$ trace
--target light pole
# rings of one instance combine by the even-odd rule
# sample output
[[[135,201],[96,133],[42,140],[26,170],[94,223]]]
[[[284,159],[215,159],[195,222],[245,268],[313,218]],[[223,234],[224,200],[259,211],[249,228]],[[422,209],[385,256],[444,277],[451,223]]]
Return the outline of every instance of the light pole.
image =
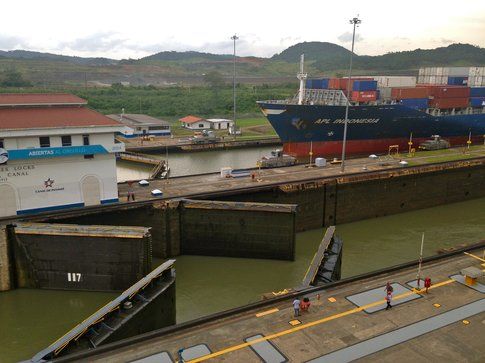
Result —
[[[349,74],[347,86],[347,97],[345,113],[344,130],[343,138],[342,153],[341,172],[343,173],[345,170],[345,159],[346,143],[347,133],[348,121],[349,105],[350,101],[349,100],[351,83],[352,69],[352,65],[354,50],[355,34],[356,26],[361,23],[361,20],[356,17],[350,20],[350,24],[354,24],[353,25],[352,45],[350,59]]]
[[[237,132],[236,123],[236,40],[238,40],[239,39],[235,33],[231,38],[233,41],[233,51],[234,49],[233,56],[233,112],[234,132],[234,138],[236,138],[236,130]]]

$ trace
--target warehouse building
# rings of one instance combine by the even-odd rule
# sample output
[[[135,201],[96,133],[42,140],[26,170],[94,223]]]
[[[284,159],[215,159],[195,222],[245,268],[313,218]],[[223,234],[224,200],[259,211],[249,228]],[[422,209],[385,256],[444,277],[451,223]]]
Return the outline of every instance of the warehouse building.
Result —
[[[155,136],[171,136],[171,131],[169,122],[157,118],[142,114],[123,114],[116,114],[108,115],[109,118],[120,122],[127,127],[122,133],[124,137],[128,138],[152,135]]]
[[[0,216],[6,216],[116,202],[118,197],[115,152],[124,151],[124,144],[115,142],[114,135],[123,129],[123,125],[88,108],[85,100],[70,94],[0,94],[0,193],[1,197]]]

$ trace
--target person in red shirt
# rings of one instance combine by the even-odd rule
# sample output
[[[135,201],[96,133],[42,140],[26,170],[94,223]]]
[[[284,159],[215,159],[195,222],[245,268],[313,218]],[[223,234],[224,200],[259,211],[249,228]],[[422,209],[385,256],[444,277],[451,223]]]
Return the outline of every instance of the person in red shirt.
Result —
[[[300,306],[301,311],[308,311],[309,308],[311,304],[309,298],[307,297],[305,297],[301,303]]]
[[[428,290],[431,286],[431,279],[428,277],[426,277],[424,281],[424,287],[426,288],[425,292],[428,293]]]

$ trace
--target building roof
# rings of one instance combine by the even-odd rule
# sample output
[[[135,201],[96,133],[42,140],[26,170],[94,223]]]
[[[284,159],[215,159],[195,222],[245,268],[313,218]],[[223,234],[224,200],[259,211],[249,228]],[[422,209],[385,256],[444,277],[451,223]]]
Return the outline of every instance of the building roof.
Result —
[[[33,106],[42,106],[65,105],[86,105],[87,101],[81,98],[71,94],[58,93],[40,94],[27,94],[19,93],[17,94],[0,94],[0,107]]]
[[[92,126],[122,126],[122,124],[88,108],[82,107],[36,107],[34,108],[0,108],[0,130],[32,129],[47,128],[89,127]]]
[[[142,114],[122,114],[124,115],[116,114],[107,115],[107,117],[120,122],[128,126],[170,126],[169,122],[157,118]]]
[[[204,119],[196,116],[190,115],[187,116],[180,119],[179,120],[180,122],[185,123],[193,123],[203,121],[207,121]]]

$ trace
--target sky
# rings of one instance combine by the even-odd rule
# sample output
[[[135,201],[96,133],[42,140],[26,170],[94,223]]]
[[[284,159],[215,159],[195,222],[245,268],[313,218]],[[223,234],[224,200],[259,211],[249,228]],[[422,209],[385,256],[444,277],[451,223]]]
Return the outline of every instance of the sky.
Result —
[[[355,51],[359,55],[377,55],[396,51],[434,48],[460,42],[485,47],[485,0],[401,0],[393,1],[371,0],[350,0],[344,1],[310,0],[301,1],[275,0],[180,0],[176,1],[158,0],[127,1],[123,0],[85,0],[77,2],[66,0],[18,0],[1,3],[0,50],[21,49],[87,57],[104,57],[118,59],[139,58],[162,51],[183,51],[192,50],[220,54],[233,54],[232,34],[237,34],[237,54],[243,56],[270,57],[294,44],[305,41],[323,41],[335,43],[350,49],[352,30],[349,20],[357,15],[363,21],[357,29]]]

